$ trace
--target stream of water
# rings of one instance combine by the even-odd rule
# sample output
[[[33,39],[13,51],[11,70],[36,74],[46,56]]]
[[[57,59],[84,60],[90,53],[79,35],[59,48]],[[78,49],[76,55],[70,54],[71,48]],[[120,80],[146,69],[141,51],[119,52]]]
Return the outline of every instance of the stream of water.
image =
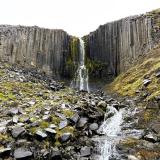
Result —
[[[117,154],[115,146],[116,146],[118,139],[119,141],[118,134],[120,133],[121,129],[121,125],[123,121],[122,115],[123,115],[124,110],[117,111],[114,107],[110,106],[109,106],[106,108],[110,111],[106,113],[105,118],[106,118],[103,123],[99,129],[99,133],[100,132],[105,135],[98,139],[99,143],[99,145],[100,153],[99,160],[109,160],[112,156],[116,157],[115,156],[119,154]],[[107,118],[109,114],[114,114],[114,116]]]
[[[81,37],[80,39],[79,37],[79,46],[80,54],[79,61],[79,65],[74,77],[74,78],[71,83],[71,87],[73,88],[77,88],[76,89],[85,91],[89,92],[88,77],[88,71],[85,65],[85,47],[84,42]]]

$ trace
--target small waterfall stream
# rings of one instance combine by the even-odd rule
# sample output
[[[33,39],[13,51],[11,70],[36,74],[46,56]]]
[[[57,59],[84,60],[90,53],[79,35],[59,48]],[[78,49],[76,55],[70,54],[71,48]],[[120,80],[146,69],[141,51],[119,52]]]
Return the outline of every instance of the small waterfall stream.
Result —
[[[118,143],[120,136],[119,137],[121,130],[121,125],[123,121],[123,114],[124,110],[117,111],[113,106],[109,106],[106,108],[110,111],[106,112],[105,119],[103,123],[100,127],[98,131],[99,133],[103,134],[103,136],[96,138],[95,141],[98,142],[98,147],[97,145],[98,151],[98,155],[94,156],[97,157],[94,159],[99,160],[110,160],[110,158],[117,157],[118,157],[118,154],[116,150],[116,144]],[[109,118],[108,118],[110,114],[114,115]]]
[[[85,91],[89,92],[88,79],[88,71],[85,65],[85,51],[84,40],[83,42],[82,38],[79,38],[80,45],[79,46],[80,54],[79,61],[79,65],[74,77],[74,78],[71,83],[71,87],[73,88],[77,88],[76,89]]]

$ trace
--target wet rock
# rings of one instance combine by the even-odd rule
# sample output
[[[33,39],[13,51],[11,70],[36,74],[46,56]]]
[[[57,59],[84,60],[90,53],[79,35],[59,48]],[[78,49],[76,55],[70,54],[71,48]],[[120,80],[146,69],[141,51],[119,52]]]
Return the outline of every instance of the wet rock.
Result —
[[[78,122],[77,127],[80,128],[84,127],[88,122],[88,118],[83,117],[81,118],[80,118]]]
[[[0,133],[5,133],[7,131],[7,127],[6,126],[2,126],[1,128],[0,126]]]
[[[0,157],[5,157],[10,155],[11,149],[12,148],[0,148]]]
[[[51,116],[49,115],[45,115],[41,118],[45,121],[51,121]]]
[[[151,125],[151,129],[157,134],[160,134],[160,122],[158,123],[154,123]]]
[[[63,129],[64,128],[68,125],[68,121],[66,119],[65,121],[61,121],[59,125],[59,129]]]
[[[50,153],[47,149],[43,149],[39,152],[42,154],[42,158],[46,160],[50,159],[49,158]]]
[[[151,80],[149,79],[144,79],[143,81],[143,85],[146,86],[148,86],[151,82]]]
[[[60,150],[57,148],[52,148],[51,151],[51,159],[54,160],[62,160],[62,156]]]
[[[18,108],[13,108],[9,110],[8,115],[14,115],[18,114],[19,111]]]
[[[112,106],[118,110],[119,112],[120,109],[128,107],[127,105],[123,104],[113,104]]]
[[[78,113],[75,113],[70,119],[70,121],[74,124],[76,124],[78,121],[80,117],[79,117]]]
[[[14,117],[13,115],[13,121],[12,119],[13,123],[18,123],[19,118],[16,114]]]
[[[93,131],[96,131],[99,127],[97,123],[93,123],[89,125],[89,129]]]
[[[91,155],[91,148],[86,146],[84,147],[82,147],[80,151],[81,158],[82,157],[87,157]]]
[[[97,105],[97,106],[103,108],[101,109],[105,110],[107,106],[107,103],[104,101],[100,101]]]
[[[128,160],[141,160],[138,158],[133,155],[128,155]]]
[[[46,133],[47,133],[52,136],[55,136],[57,132],[53,129],[49,128],[45,128]]]
[[[61,137],[59,138],[60,142],[64,143],[65,142],[69,141],[72,135],[72,134],[68,132],[69,133],[63,133]]]
[[[15,138],[19,137],[21,135],[25,132],[25,129],[22,127],[16,126],[18,127],[14,127],[11,132],[12,136]]]
[[[149,133],[145,135],[144,134],[143,139],[145,139],[147,141],[154,143],[156,143],[158,139],[156,135],[152,133]]]
[[[159,79],[160,75],[160,71],[157,71],[156,73],[156,77],[158,77]]]
[[[31,123],[31,127],[37,127],[41,124],[40,123],[39,121],[34,121],[36,122]]]
[[[35,134],[37,138],[37,139],[42,140],[46,138],[47,138],[47,134],[43,132],[40,130],[38,130]]]
[[[32,100],[27,103],[32,106],[36,103],[35,100]]]
[[[28,159],[32,157],[33,155],[31,151],[25,148],[19,148],[15,150],[14,153],[14,158],[17,159],[21,160],[26,159]]]
[[[55,112],[57,113],[54,114],[63,120],[66,120],[66,116],[63,114]]]
[[[57,128],[58,127],[54,124],[50,124],[49,127],[50,128],[55,129],[53,128]]]

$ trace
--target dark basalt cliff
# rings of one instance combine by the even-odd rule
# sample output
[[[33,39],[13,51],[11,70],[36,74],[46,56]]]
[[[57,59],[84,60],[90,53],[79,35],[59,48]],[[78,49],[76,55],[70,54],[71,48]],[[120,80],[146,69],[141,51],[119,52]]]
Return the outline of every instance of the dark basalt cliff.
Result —
[[[115,76],[120,73],[128,69],[135,61],[138,58],[149,51],[151,49],[156,46],[156,45],[160,39],[160,10],[155,10],[155,11],[148,13],[144,15],[129,17],[100,26],[97,30],[84,37],[86,43],[87,61],[87,65],[90,71],[90,76],[97,77],[106,77],[109,75]]]
[[[104,77],[110,77],[115,76],[131,67],[137,59],[141,56],[146,53],[157,45],[160,39],[160,11],[159,9],[148,13],[144,15],[129,17],[100,26],[97,30],[84,37],[86,48],[86,64],[90,74],[90,80],[93,77],[99,78]],[[15,64],[19,63],[21,65],[25,67],[36,67],[42,70],[46,73],[55,77],[56,78],[72,78],[76,69],[78,64],[79,50],[79,42],[78,38],[68,35],[65,31],[61,30],[46,29],[37,27],[36,26],[32,27],[2,25],[0,25],[0,60],[6,61]]]
[[[43,70],[44,72],[57,78],[64,77],[70,77],[73,69],[73,66],[70,65],[71,58],[75,58],[71,55],[73,55],[75,51],[78,46],[77,39],[67,34],[65,31],[61,30],[54,30],[41,28],[34,26],[35,27],[13,26],[5,25],[1,25],[0,28],[0,58],[1,60],[9,62],[13,64],[19,64],[26,67],[37,67]]]

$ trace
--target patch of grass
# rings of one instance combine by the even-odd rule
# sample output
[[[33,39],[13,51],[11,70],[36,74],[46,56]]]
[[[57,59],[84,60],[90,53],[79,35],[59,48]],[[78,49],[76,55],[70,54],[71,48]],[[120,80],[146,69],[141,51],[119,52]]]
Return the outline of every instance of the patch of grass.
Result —
[[[138,61],[137,65],[136,65],[128,70],[127,72],[121,74],[115,79],[113,83],[108,86],[107,87],[106,89],[112,92],[116,92],[121,95],[124,96],[134,96],[136,95],[136,91],[140,89],[140,90],[144,87],[143,84],[144,77],[147,76],[150,80],[151,78],[151,83],[145,88],[150,94],[150,96],[146,98],[149,100],[160,94],[160,84],[159,86],[160,79],[155,76],[155,72],[160,69],[160,49],[158,48],[153,50],[151,52],[144,57]]]

